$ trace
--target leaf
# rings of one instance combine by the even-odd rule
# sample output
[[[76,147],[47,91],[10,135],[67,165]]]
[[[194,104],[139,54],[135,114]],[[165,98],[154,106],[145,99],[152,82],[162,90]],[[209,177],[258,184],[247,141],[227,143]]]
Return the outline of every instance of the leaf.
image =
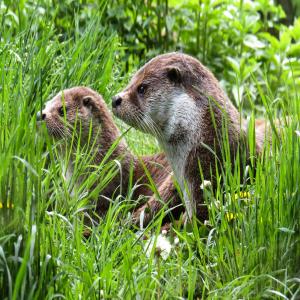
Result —
[[[239,62],[235,59],[231,57],[228,57],[226,58],[230,65],[237,74],[241,73],[240,72],[240,66]]]
[[[290,45],[291,41],[291,37],[289,33],[289,32],[285,31],[287,32],[283,32],[280,37],[280,48],[282,51],[286,50],[289,45]]]
[[[261,33],[260,36],[267,40],[271,45],[273,50],[274,50],[275,53],[275,50],[279,48],[279,43],[278,39],[271,35],[270,33],[266,32],[265,33]]]
[[[36,170],[24,159],[18,156],[14,156],[12,157],[18,160],[22,163],[23,163],[23,165],[37,177],[38,177],[38,174]]]
[[[256,37],[258,36],[252,35],[248,34],[250,35],[246,35],[244,42],[244,46],[245,45],[250,48],[255,49],[261,49],[265,47],[266,45],[261,41]]]
[[[169,31],[172,31],[173,27],[175,23],[174,17],[173,19],[172,17],[168,15],[166,18],[166,26]]]
[[[278,291],[274,290],[272,290],[268,289],[267,292],[271,293],[284,299],[288,299],[286,300],[290,299],[285,296],[285,295]]]
[[[294,27],[291,27],[290,29],[290,33],[293,38],[297,41],[300,41],[300,18],[296,20],[295,19]]]
[[[286,233],[289,233],[294,234],[295,232],[295,231],[285,227],[281,227],[277,229],[280,229],[278,230]]]
[[[298,44],[292,44],[290,47],[290,48],[287,53],[289,57],[290,56],[296,56],[300,57],[300,43],[296,43]]]

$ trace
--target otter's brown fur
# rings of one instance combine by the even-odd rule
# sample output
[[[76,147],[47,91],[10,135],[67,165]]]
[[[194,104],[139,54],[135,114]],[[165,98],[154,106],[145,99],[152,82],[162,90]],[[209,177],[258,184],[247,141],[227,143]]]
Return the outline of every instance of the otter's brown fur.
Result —
[[[171,169],[164,154],[163,153],[147,156],[136,157],[131,153],[126,144],[113,120],[111,113],[109,112],[103,99],[98,93],[91,89],[86,87],[74,87],[58,93],[53,99],[46,103],[45,107],[40,117],[46,124],[49,134],[58,140],[64,139],[67,143],[71,143],[72,132],[75,127],[78,134],[75,135],[75,139],[80,139],[81,146],[88,146],[95,143],[94,151],[92,151],[93,159],[92,164],[99,165],[116,140],[121,139],[109,158],[110,161],[115,160],[119,160],[121,167],[120,171],[104,189],[99,197],[97,204],[97,213],[101,215],[105,214],[110,204],[109,199],[121,193],[124,197],[127,193],[131,167],[133,171],[132,183],[136,186],[132,199],[138,199],[139,195],[149,196],[153,194],[149,186],[149,182],[148,178],[145,174],[145,168],[148,170],[154,182],[157,186],[161,185],[169,175]],[[67,172],[71,177],[73,170],[73,162],[71,157]],[[90,137],[88,145],[88,136],[92,136]]]
[[[172,166],[176,178],[181,188],[189,217],[194,210],[201,220],[207,219],[207,209],[203,202],[203,192],[200,187],[202,182],[199,168],[200,164],[204,180],[211,180],[214,187],[216,180],[216,168],[221,167],[225,160],[222,147],[224,138],[228,137],[230,157],[233,166],[237,152],[244,148],[240,146],[246,142],[246,131],[242,128],[240,114],[227,97],[212,73],[195,58],[181,53],[170,53],[155,57],[145,65],[135,74],[127,87],[120,93],[113,98],[113,111],[115,115],[131,125],[145,132],[153,134],[158,140]],[[169,177],[159,191],[163,195],[167,194],[167,199],[169,195],[168,191],[173,184]],[[152,211],[156,212],[162,206],[152,197],[149,201]],[[140,212],[145,211],[146,205],[136,213],[135,218],[138,219]],[[257,144],[257,152],[261,151],[261,145]]]

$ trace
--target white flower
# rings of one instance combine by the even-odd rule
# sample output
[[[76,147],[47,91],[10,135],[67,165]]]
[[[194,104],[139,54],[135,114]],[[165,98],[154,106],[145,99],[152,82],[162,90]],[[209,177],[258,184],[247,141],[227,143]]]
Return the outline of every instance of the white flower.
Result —
[[[207,187],[211,186],[211,181],[205,180],[204,180],[200,186],[200,187],[202,190]]]
[[[174,240],[174,245],[179,245],[179,241],[180,242],[178,237],[176,235],[176,238]]]
[[[165,236],[160,234],[157,237],[153,236],[147,241],[144,248],[146,252],[146,256],[149,258],[153,250],[154,245],[156,240],[155,250],[154,250],[156,255],[159,256],[161,256],[163,260],[166,260],[170,254],[172,247],[172,246],[169,240]]]

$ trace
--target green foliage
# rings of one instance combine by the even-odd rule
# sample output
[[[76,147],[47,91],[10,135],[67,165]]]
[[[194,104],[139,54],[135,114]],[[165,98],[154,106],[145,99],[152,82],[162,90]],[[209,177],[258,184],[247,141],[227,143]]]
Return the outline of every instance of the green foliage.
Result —
[[[226,1],[222,0],[192,1],[124,1],[120,0],[108,4],[105,18],[117,31],[126,50],[126,59],[134,61],[134,55],[143,60],[166,51],[182,51],[193,55],[197,57],[214,72],[236,104],[249,105],[246,98],[250,95],[253,102],[260,103],[259,92],[250,77],[255,76],[261,88],[266,89],[263,80],[266,73],[269,77],[269,82],[275,97],[282,97],[286,89],[299,88],[300,83],[298,77],[300,70],[299,56],[300,42],[299,38],[300,26],[299,20],[295,20],[294,26],[288,28],[278,21],[285,16],[282,8],[274,5],[271,1],[260,0],[256,1]]]
[[[261,104],[258,90],[252,82],[251,77],[255,77],[262,89],[266,92],[264,77],[268,76],[271,89],[275,98],[281,98],[285,93],[286,89],[298,89],[300,85],[299,77],[300,71],[300,36],[300,19],[295,20],[294,25],[287,27],[279,22],[285,15],[283,9],[270,1],[260,0],[252,1],[228,0],[182,1],[145,0],[131,1],[120,0],[114,1],[108,1],[106,5],[103,1],[84,1],[80,2],[72,0],[61,3],[54,1],[50,9],[48,0],[44,0],[37,3],[30,1],[23,1],[18,7],[14,1],[7,1],[2,6],[4,28],[12,27],[16,30],[31,22],[33,17],[39,20],[34,26],[38,26],[40,30],[48,30],[45,18],[50,19],[57,33],[60,33],[59,39],[64,40],[72,34],[76,35],[92,19],[96,16],[101,16],[101,24],[98,24],[99,31],[113,30],[117,32],[122,46],[120,50],[120,57],[125,66],[125,71],[129,71],[146,60],[160,53],[170,51],[182,51],[196,56],[215,73],[236,105],[242,105],[246,108],[250,108],[249,97],[256,103]]]
[[[176,298],[231,299],[290,298],[297,299],[300,293],[299,282],[300,246],[299,236],[300,204],[299,184],[300,178],[300,102],[296,92],[299,84],[299,19],[290,29],[276,22],[282,15],[281,9],[266,1],[202,1],[200,8],[197,1],[97,1],[24,1],[1,1],[0,62],[0,281],[0,299],[49,299],[154,298],[165,299]],[[81,186],[68,186],[63,177],[62,165],[56,154],[56,145],[51,142],[44,131],[37,131],[35,113],[59,90],[76,85],[87,85],[102,93],[107,100],[124,85],[123,74],[159,52],[181,49],[202,59],[223,82],[228,91],[241,106],[246,99],[251,106],[250,124],[254,124],[255,110],[265,111],[271,123],[279,116],[281,120],[281,139],[274,127],[270,133],[272,144],[267,146],[263,156],[257,163],[256,174],[250,168],[244,184],[240,186],[240,167],[238,163],[232,172],[229,162],[224,165],[225,183],[212,191],[207,187],[205,192],[210,211],[209,225],[194,224],[189,228],[179,230],[175,228],[179,241],[173,245],[169,256],[165,261],[154,248],[150,252],[145,249],[148,244],[132,230],[127,210],[131,199],[115,199],[106,217],[94,227],[88,241],[81,236],[84,229],[82,210],[92,205],[87,189],[97,175],[107,181],[114,174],[109,162],[99,166]],[[139,154],[156,151],[157,147],[152,138],[130,130],[126,137],[134,151]],[[85,151],[79,149],[76,154],[78,164],[77,177],[89,166]],[[144,232],[147,237],[159,235],[161,217]],[[250,148],[254,149],[252,129],[249,135]],[[278,31],[275,36],[269,33],[271,27]]]

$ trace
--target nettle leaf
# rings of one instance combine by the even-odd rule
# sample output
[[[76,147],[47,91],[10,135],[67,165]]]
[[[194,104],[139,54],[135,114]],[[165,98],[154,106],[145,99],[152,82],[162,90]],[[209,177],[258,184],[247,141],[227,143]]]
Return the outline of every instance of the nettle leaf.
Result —
[[[256,33],[261,28],[261,24],[260,17],[257,15],[246,15],[245,18],[245,23],[247,24],[247,28],[253,33]]]
[[[288,52],[288,56],[296,56],[300,57],[300,43],[296,43],[298,44],[292,44],[289,49]]]
[[[275,53],[275,50],[279,48],[279,43],[278,39],[273,36],[269,33],[265,32],[266,33],[261,33],[260,36],[267,40],[271,45],[274,50]]]
[[[249,59],[245,65],[243,69],[243,80],[245,80],[251,76],[254,73],[258,70],[261,65],[262,64],[258,62],[254,59]]]
[[[231,57],[228,57],[226,58],[230,65],[237,74],[241,73],[240,72],[240,64],[238,60]]]
[[[260,49],[265,47],[266,46],[265,43],[264,43],[257,38],[257,36],[251,34],[247,34],[244,41],[244,45],[245,45],[250,48],[255,49]]]
[[[280,37],[280,49],[282,50],[286,50],[290,45],[291,41],[291,37],[288,31],[284,32],[283,32]]]
[[[291,27],[290,29],[290,33],[293,38],[297,41],[300,41],[300,19],[299,17],[296,21],[295,19],[294,27]]]

